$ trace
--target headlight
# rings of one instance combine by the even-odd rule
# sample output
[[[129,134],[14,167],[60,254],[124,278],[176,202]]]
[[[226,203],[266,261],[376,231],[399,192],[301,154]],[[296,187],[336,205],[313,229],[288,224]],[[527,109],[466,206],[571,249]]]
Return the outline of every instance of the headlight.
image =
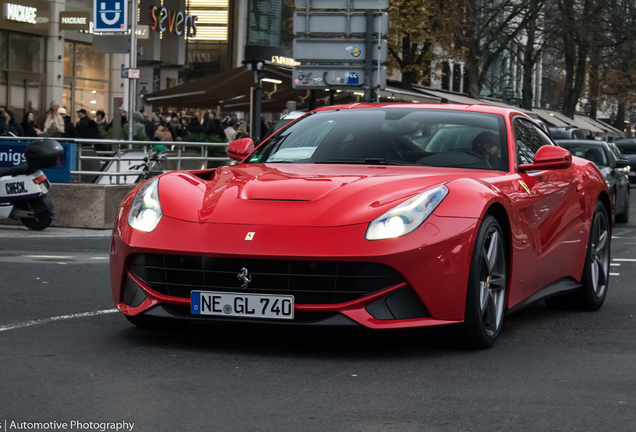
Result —
[[[418,195],[406,201],[387,212],[370,223],[365,236],[366,240],[376,240],[400,237],[413,231],[421,225],[449,193],[447,186],[440,186]]]
[[[158,178],[149,181],[140,189],[133,201],[128,214],[128,222],[131,227],[138,230],[146,232],[151,232],[156,227],[162,216],[162,212],[158,194]]]

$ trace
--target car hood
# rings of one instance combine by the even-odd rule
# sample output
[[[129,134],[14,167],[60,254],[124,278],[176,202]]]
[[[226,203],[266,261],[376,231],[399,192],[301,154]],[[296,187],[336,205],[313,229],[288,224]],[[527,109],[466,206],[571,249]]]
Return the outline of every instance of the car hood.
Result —
[[[206,181],[206,172],[198,175],[186,172],[173,172],[161,177],[159,184],[159,196],[164,215],[191,222],[210,223],[303,226],[342,226],[369,222],[408,198],[431,188],[459,178],[471,177],[476,178],[491,177],[497,173],[490,171],[426,167],[305,164],[249,164],[218,168]]]

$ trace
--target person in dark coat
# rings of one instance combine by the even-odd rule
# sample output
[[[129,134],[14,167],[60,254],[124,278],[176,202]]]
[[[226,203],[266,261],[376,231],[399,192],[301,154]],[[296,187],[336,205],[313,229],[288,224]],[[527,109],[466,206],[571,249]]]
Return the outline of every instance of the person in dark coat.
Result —
[[[37,127],[34,122],[34,116],[32,112],[26,112],[23,119],[22,126],[24,133],[24,137],[37,137],[41,132]]]
[[[151,140],[155,137],[155,133],[158,127],[161,123],[161,119],[158,117],[154,117],[152,121],[145,125],[145,130],[146,134]]]
[[[78,135],[79,138],[85,138],[100,139],[103,137],[102,136],[99,130],[99,126],[96,121],[92,120],[89,120],[88,125],[86,128],[81,131]]]
[[[197,117],[196,116],[191,119],[190,123],[187,127],[187,132],[189,132],[193,134],[206,133],[206,129],[201,125]]]
[[[78,117],[79,115],[79,120],[76,125],[75,128],[77,135],[80,135],[84,129],[88,128],[88,123],[89,125],[90,120],[85,109],[81,109],[77,111]]]
[[[8,135],[9,129],[8,125],[6,121],[6,116],[4,111],[0,111],[0,136]]]
[[[24,136],[24,132],[22,127],[19,123],[15,121],[14,115],[12,111],[6,111],[6,116],[7,116],[6,120],[8,125],[9,131],[10,132],[14,134],[15,136],[22,137]]]
[[[215,118],[209,122],[208,134],[211,135],[215,135],[219,136],[222,140],[226,140],[227,139],[220,120]]]
[[[58,113],[62,116],[64,123],[64,132],[61,137],[70,138],[76,138],[77,135],[70,116],[67,115],[65,108],[59,108]]]

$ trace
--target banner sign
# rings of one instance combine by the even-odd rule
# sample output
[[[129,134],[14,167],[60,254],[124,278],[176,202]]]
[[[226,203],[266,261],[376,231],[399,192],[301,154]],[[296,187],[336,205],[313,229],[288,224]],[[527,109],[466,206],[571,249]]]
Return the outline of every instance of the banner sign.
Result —
[[[60,182],[69,183],[71,179],[70,171],[76,170],[76,162],[77,144],[73,143],[60,143],[65,150],[61,160],[55,167],[42,170],[50,182]],[[13,167],[21,164],[26,163],[25,150],[29,142],[9,141],[0,141],[0,167]]]
[[[93,0],[94,20],[94,32],[126,32],[128,25],[128,18],[127,13],[128,5],[127,1],[121,0]]]

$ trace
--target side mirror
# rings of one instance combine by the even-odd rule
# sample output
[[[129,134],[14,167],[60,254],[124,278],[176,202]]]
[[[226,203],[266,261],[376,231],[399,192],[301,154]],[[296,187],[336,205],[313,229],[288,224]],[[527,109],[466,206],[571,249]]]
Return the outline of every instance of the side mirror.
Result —
[[[532,164],[523,164],[519,166],[518,171],[522,172],[538,170],[548,170],[565,169],[570,167],[572,162],[572,157],[570,151],[561,147],[547,145],[540,148],[535,154]]]
[[[241,161],[247,157],[255,148],[253,140],[250,138],[243,138],[238,140],[234,141],[228,145],[226,153],[229,158],[236,161]]]
[[[628,160],[624,158],[619,158],[618,160],[617,158],[616,167],[619,168],[625,168],[629,166],[630,166],[629,160]]]

